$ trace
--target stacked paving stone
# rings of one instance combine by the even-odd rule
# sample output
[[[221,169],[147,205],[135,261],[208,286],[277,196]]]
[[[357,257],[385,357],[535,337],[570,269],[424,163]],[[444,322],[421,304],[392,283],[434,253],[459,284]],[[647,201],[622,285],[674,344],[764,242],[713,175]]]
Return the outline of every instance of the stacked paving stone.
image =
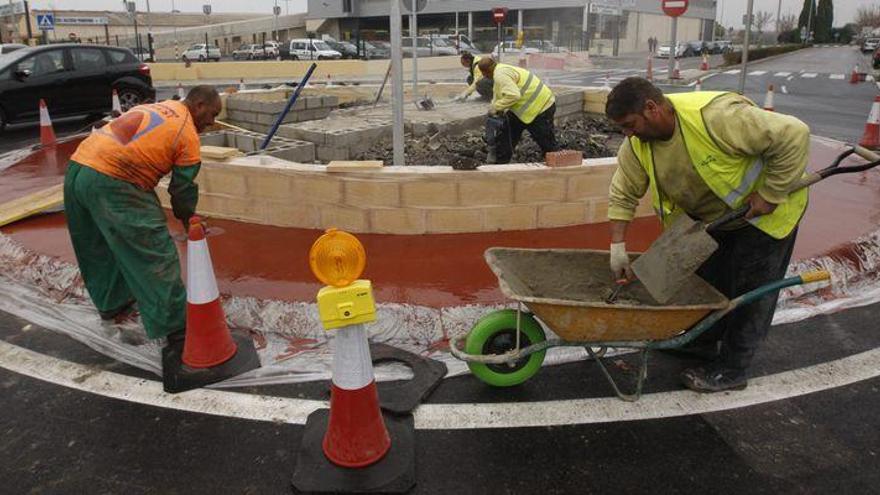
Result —
[[[269,99],[252,97],[250,94],[234,95],[228,98],[226,103],[227,119],[232,124],[254,131],[267,133],[275,122],[287,104],[286,92],[266,93],[276,99]],[[283,124],[316,120],[326,118],[339,104],[339,98],[335,96],[309,96],[301,95],[293,107],[283,120]]]
[[[580,117],[583,113],[584,97],[584,91],[576,89],[569,89],[555,89],[556,102],[555,123],[564,122],[568,120]]]
[[[216,146],[234,148],[244,152],[246,156],[255,155],[267,155],[294,162],[303,163],[313,163],[315,159],[315,145],[310,142],[287,139],[276,135],[265,150],[258,150],[267,135],[254,132],[232,131],[219,131],[204,134],[200,136],[201,146]]]

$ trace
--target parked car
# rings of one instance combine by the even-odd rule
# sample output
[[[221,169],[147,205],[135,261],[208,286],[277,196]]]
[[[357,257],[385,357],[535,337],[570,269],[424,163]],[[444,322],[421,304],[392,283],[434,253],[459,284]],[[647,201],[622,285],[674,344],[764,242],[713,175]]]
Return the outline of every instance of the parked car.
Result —
[[[567,48],[559,47],[555,45],[552,41],[546,40],[526,40],[523,45],[529,48],[533,48],[537,49],[540,53],[565,53],[569,51]]]
[[[202,43],[203,44],[195,44],[189,47],[181,56],[184,61],[198,61],[202,62],[214,60],[219,62],[221,58],[221,53],[219,48],[212,46],[208,47],[207,45]]]
[[[657,57],[663,58],[667,58],[670,56],[671,46],[668,42],[660,45],[657,53]],[[675,50],[674,57],[677,58],[683,57],[688,47],[687,43],[683,42],[677,42]]]
[[[264,42],[263,46],[264,52],[267,59],[277,59],[280,53],[280,43],[276,41],[271,40]]]
[[[872,65],[875,70],[880,69],[880,46],[874,50],[874,52],[872,58]]]
[[[715,44],[715,49],[714,53],[721,53],[719,54],[728,53],[733,51],[732,41],[728,40],[717,40],[713,43]]]
[[[334,60],[342,58],[342,54],[332,48],[322,40],[312,39],[304,38],[306,39],[294,39],[289,41],[286,48],[282,52],[282,57],[294,60]]]
[[[23,48],[7,54],[0,55],[0,131],[9,123],[34,122],[39,120],[39,100],[44,98],[52,117],[60,117],[109,113],[111,109],[113,88],[117,91],[123,111],[145,102],[154,100],[156,93],[153,87],[149,66],[138,60],[132,52],[125,48],[76,43],[78,44],[55,44]]]
[[[880,38],[866,38],[862,43],[861,48],[862,53],[869,53],[874,51],[880,44]]]
[[[262,45],[256,44],[242,44],[235,50],[232,53],[233,60],[254,60],[266,58],[266,54]]]
[[[329,47],[334,50],[340,53],[343,59],[354,59],[358,58],[358,48],[354,44],[344,41],[328,40],[324,40]]]
[[[2,43],[0,46],[0,55],[10,53],[16,50],[27,47],[27,45],[15,43]]]
[[[428,39],[423,37],[417,37],[417,57],[427,57],[432,55],[432,48]],[[413,52],[413,42],[411,37],[405,37],[401,39],[402,54],[403,58],[412,58]]]
[[[386,59],[390,58],[390,43],[379,41],[373,41],[371,42],[363,42],[365,53],[365,59]]]
[[[707,49],[706,45],[703,41],[697,40],[686,42],[686,47],[683,56],[688,57],[693,56],[697,56],[702,55],[704,49]]]
[[[460,34],[457,35],[453,34],[442,34],[437,36],[438,38],[443,39],[450,45],[454,47],[458,52],[465,51],[476,54],[481,52],[466,35]]]

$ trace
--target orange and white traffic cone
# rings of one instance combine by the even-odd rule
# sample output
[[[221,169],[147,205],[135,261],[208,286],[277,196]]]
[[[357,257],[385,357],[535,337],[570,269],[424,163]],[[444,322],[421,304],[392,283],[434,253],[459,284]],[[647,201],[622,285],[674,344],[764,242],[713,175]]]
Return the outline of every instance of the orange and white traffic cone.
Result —
[[[701,79],[698,78],[695,85],[694,90],[695,92],[702,91]]]
[[[179,99],[180,100],[184,100],[186,95],[185,94],[184,90],[181,83],[178,83],[177,88],[177,95]]]
[[[859,66],[857,63],[853,68],[851,74],[850,80],[850,84],[858,84],[860,81],[859,70]]]
[[[676,59],[674,63],[674,66],[672,75],[672,79],[681,79],[680,70],[680,63],[678,59]]]
[[[876,150],[880,148],[880,96],[875,96],[865,127],[863,136],[859,142],[859,145],[863,147]]]
[[[701,63],[700,68],[701,71],[708,71],[709,69],[709,65],[708,56],[705,54],[703,54]]]
[[[56,144],[57,142],[56,136],[53,129],[52,124],[45,100],[40,98],[39,103],[40,129],[40,141],[43,146],[51,146]]]
[[[332,79],[330,74],[328,72],[327,77],[326,86],[329,87],[333,85]]]
[[[337,465],[349,468],[365,467],[379,461],[389,450],[391,441],[381,413],[366,331],[362,323],[340,328],[333,342],[334,352],[329,421],[322,445],[324,453],[329,460]]]
[[[113,89],[112,92],[112,98],[111,96],[112,104],[111,113],[114,117],[118,116],[122,114],[122,110],[121,105],[118,94],[116,89]]]
[[[183,363],[194,368],[208,368],[219,365],[228,360],[236,353],[237,347],[231,336],[221,304],[211,259],[206,240],[205,231],[200,219],[194,216],[190,221],[187,249],[187,291],[186,336],[182,358]]]
[[[244,91],[247,89],[243,79],[240,79],[240,83],[238,89],[240,91]]]
[[[649,56],[647,62],[647,68],[646,79],[649,81],[653,82],[653,68],[652,57]]]
[[[251,339],[244,335],[233,336],[226,322],[213,269],[204,226],[200,218],[194,215],[190,220],[187,245],[187,290],[186,325],[184,341],[169,342],[163,350],[163,384],[166,392],[176,393],[200,387],[227,379],[259,367],[259,359]]]
[[[767,91],[764,102],[763,109],[767,111],[775,111],[774,102],[774,85],[770,84]]]

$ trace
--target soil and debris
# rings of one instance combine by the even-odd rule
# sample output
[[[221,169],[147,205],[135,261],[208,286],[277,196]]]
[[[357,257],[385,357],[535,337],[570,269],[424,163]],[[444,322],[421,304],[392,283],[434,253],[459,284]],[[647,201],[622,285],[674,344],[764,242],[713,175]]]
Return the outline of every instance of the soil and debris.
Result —
[[[442,135],[429,136],[413,139],[409,135],[406,140],[405,154],[408,164],[419,165],[447,165],[459,170],[470,170],[486,163],[487,148],[482,128],[459,135]],[[556,126],[557,141],[561,149],[570,149],[583,151],[585,158],[614,156],[623,137],[618,128],[605,117],[583,116]],[[543,162],[544,158],[539,147],[525,131],[521,140],[515,151],[511,163]],[[393,161],[393,148],[390,140],[384,139],[363,153],[353,158],[357,160],[375,160],[380,159],[390,165]]]

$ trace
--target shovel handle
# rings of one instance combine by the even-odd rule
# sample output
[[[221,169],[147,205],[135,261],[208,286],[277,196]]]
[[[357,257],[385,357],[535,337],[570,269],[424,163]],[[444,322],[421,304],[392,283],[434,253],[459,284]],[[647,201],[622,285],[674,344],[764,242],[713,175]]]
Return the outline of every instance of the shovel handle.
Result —
[[[853,148],[855,154],[870,162],[872,162],[880,160],[880,155],[859,145],[855,145]]]

